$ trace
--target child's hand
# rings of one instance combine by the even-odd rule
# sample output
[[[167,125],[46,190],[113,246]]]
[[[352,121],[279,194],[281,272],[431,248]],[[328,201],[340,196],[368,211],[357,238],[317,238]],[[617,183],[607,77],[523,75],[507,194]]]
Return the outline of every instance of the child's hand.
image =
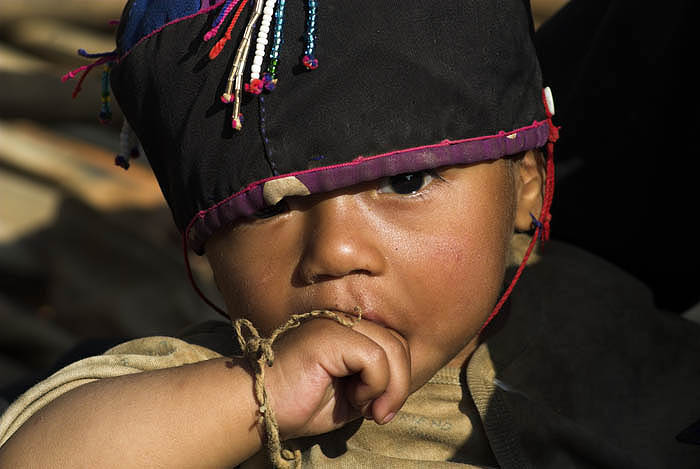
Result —
[[[351,329],[330,320],[320,319],[307,322],[300,327],[284,334],[275,344],[276,356],[273,366],[266,371],[266,389],[279,426],[281,439],[321,434],[339,428],[346,423],[363,415],[380,423],[387,423],[400,408],[408,397],[411,379],[410,353],[406,340],[396,332],[370,321],[361,321]]]

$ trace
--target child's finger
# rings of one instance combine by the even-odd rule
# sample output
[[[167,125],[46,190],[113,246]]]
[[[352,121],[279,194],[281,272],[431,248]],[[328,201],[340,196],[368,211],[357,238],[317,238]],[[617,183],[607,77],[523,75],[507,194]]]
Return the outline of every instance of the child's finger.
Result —
[[[353,346],[344,348],[341,353],[344,366],[344,376],[355,375],[349,382],[346,390],[348,399],[354,408],[361,409],[373,400],[381,396],[386,390],[390,382],[391,374],[388,354],[382,346],[365,334],[353,334],[356,344]],[[336,378],[342,375],[335,374]],[[333,370],[329,370],[333,374]]]
[[[366,395],[362,385],[358,385],[356,389],[356,397],[360,405],[355,407],[362,411],[367,416],[366,411],[379,423],[387,423],[402,406],[409,394],[411,379],[411,369],[410,352],[407,341],[397,332],[370,322],[365,322],[364,324],[355,326],[355,331],[367,336],[379,345],[387,355],[388,362],[389,380],[383,392],[370,396]],[[371,400],[373,401],[368,409],[364,406]]]
[[[323,433],[359,416],[362,402],[370,403],[385,391],[390,381],[389,363],[387,354],[381,346],[368,336],[330,320],[320,319],[306,323],[301,327],[286,334],[275,344],[278,351],[275,364],[266,374],[266,385],[282,434],[295,436]],[[339,395],[333,392],[333,381],[338,385]]]

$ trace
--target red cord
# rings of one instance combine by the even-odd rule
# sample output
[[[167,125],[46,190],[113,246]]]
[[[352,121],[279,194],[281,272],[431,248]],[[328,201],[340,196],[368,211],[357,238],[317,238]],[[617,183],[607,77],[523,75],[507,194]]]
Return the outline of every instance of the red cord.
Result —
[[[554,143],[559,139],[559,128],[553,124],[552,118],[552,114],[547,105],[543,90],[543,101],[550,132],[546,146],[546,167],[545,190],[543,198],[543,202],[539,221],[542,227],[540,232],[540,226],[537,226],[534,233],[527,250],[515,274],[508,287],[480,329],[479,335],[499,312],[509,297],[523,272],[529,258],[533,250],[539,235],[541,232],[543,242],[549,241],[550,236],[551,208],[554,192],[555,179],[554,178]]]
[[[83,72],[72,94],[72,98],[76,98],[82,88],[82,84],[89,73],[95,67],[114,60],[113,56],[105,56],[107,57],[102,57],[90,64],[84,65],[73,70],[65,74],[61,79],[62,82],[72,79],[80,72]]]
[[[82,89],[82,85],[86,77],[92,69],[93,68],[86,68],[83,72],[74,89],[72,93],[72,98],[75,99]]]
[[[216,58],[223,49],[227,41],[231,39],[231,33],[242,11],[248,0],[242,0],[229,26],[226,31],[225,35],[216,43],[209,53],[209,58],[213,60]]]
[[[512,291],[520,277],[527,263],[527,261],[535,245],[541,228],[537,227],[531,241],[520,265],[509,286],[503,294],[498,302],[480,329],[479,335],[498,313],[501,309],[503,305],[509,297]]]
[[[206,33],[203,38],[204,41],[207,41],[213,37],[217,34],[220,27],[223,24],[233,8],[236,6],[237,2],[238,1],[232,0],[226,7],[222,14],[221,20]]]

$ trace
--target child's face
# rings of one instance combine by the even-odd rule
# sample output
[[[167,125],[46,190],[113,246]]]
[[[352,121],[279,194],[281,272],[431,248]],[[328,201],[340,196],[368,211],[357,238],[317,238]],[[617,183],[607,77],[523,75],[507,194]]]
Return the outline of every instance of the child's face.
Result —
[[[468,356],[476,342],[476,335],[498,298],[502,285],[508,249],[513,232],[522,184],[517,164],[502,160],[461,167],[454,167],[362,184],[330,193],[289,199],[289,210],[270,218],[242,222],[218,234],[208,242],[207,251],[217,282],[232,317],[247,317],[266,335],[292,314],[317,309],[329,309],[351,312],[359,306],[364,318],[392,328],[406,339],[410,348],[413,387],[418,388],[440,368],[452,360],[454,365]]]

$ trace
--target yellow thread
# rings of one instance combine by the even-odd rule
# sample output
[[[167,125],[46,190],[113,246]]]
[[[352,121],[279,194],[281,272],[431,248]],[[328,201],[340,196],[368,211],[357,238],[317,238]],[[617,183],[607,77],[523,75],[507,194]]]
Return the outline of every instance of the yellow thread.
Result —
[[[316,310],[301,314],[292,315],[286,322],[273,331],[269,338],[262,338],[253,324],[245,318],[240,318],[232,322],[241,351],[253,368],[255,374],[254,389],[256,401],[258,402],[260,415],[259,419],[264,426],[267,439],[266,444],[269,458],[276,469],[301,469],[301,454],[299,450],[291,451],[282,447],[279,435],[279,428],[272,408],[268,406],[268,397],[264,385],[264,365],[272,366],[274,359],[274,352],[271,346],[279,336],[291,329],[298,327],[304,322],[312,319],[321,318],[331,319],[347,327],[353,327],[360,321],[362,315],[359,308],[355,308],[354,312],[358,316],[351,319],[342,313],[328,310]]]

